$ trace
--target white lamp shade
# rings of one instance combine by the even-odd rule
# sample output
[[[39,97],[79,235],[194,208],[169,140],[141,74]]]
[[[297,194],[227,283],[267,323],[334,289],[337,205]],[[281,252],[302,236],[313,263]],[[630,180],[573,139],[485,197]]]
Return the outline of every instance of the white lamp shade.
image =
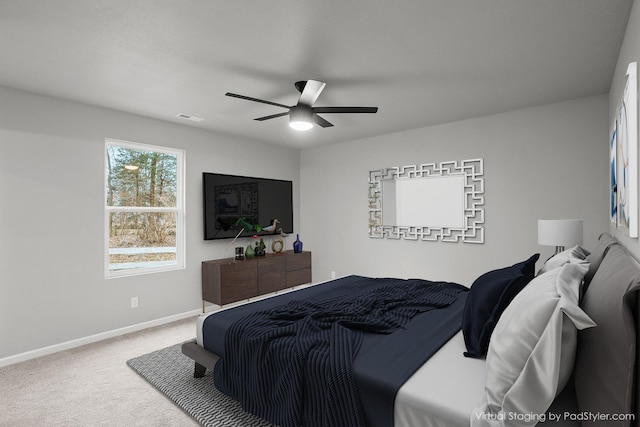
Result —
[[[583,219],[560,219],[558,220],[538,220],[538,244],[543,245],[553,246],[572,247],[583,243]]]

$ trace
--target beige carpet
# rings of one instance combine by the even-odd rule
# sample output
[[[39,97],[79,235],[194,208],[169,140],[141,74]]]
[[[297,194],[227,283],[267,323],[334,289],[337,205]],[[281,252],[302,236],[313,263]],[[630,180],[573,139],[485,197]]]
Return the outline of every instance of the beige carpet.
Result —
[[[193,318],[149,329],[9,366],[0,368],[0,426],[70,426],[199,426],[194,420],[126,365],[127,360],[195,337],[195,318]]]

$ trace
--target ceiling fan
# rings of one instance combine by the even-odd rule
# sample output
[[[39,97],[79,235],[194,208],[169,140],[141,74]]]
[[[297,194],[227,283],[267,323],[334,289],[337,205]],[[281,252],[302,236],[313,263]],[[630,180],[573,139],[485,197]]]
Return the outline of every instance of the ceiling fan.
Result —
[[[289,111],[257,118],[253,120],[263,121],[288,115],[290,121],[289,126],[297,130],[307,130],[313,128],[313,122],[324,128],[333,126],[333,124],[318,115],[318,113],[377,113],[378,107],[313,107],[314,104],[325,87],[326,83],[314,80],[308,80],[295,82],[295,87],[301,94],[296,105],[291,106],[228,92],[224,95],[247,100],[282,107]]]

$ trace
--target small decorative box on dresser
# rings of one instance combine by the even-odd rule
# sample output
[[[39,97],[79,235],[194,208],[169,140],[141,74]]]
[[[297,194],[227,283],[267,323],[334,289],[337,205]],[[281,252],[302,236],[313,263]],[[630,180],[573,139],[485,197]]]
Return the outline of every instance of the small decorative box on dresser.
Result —
[[[215,304],[222,305],[241,300],[311,282],[311,252],[305,251],[298,253],[288,251],[281,254],[273,254],[237,261],[233,258],[206,261],[202,261],[202,299]]]

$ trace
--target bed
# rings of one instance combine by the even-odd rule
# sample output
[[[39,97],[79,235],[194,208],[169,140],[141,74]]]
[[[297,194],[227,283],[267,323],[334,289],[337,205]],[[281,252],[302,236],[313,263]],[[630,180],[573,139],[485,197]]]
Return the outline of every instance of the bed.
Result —
[[[638,413],[636,332],[639,320],[637,300],[640,283],[640,265],[606,232],[590,252],[578,246],[548,259],[539,271],[535,271],[537,254],[521,262],[482,274],[468,290],[460,285],[425,281],[349,276],[198,317],[196,341],[184,343],[181,351],[195,361],[195,377],[202,377],[207,369],[213,369],[217,387],[240,401],[245,409],[280,425],[353,425],[411,427],[460,426],[596,425],[601,426],[633,426]],[[380,289],[386,302],[393,298],[385,292],[396,282],[407,292],[436,284],[449,296],[435,304],[431,297],[408,293],[425,304],[409,309],[400,305],[400,321],[394,317],[380,329],[378,323],[350,317],[346,320],[366,330],[354,341],[341,346],[352,347],[349,367],[327,367],[327,362],[342,356],[307,356],[307,360],[321,360],[323,364],[314,369],[305,364],[301,372],[316,369],[316,373],[300,379],[288,372],[287,356],[274,356],[265,337],[270,329],[260,329],[274,322],[289,328],[291,318],[300,318],[299,307],[301,301],[327,302],[342,303],[356,289]],[[283,402],[263,401],[253,391],[261,388],[267,396],[279,389]],[[351,402],[354,389],[360,416],[351,419],[350,406],[341,409],[342,401]],[[281,405],[287,416],[263,411],[269,405]],[[328,391],[321,378],[324,371],[337,388]],[[338,396],[332,401],[317,407],[318,396]],[[282,377],[294,377],[294,382],[279,383],[278,370],[287,371]],[[310,414],[287,413],[296,403]],[[267,371],[272,382],[265,386],[264,379],[253,379]],[[247,342],[240,339],[242,331],[251,332]],[[232,384],[217,382],[226,375]],[[275,309],[277,316],[265,315]],[[293,350],[285,345],[285,354]],[[340,335],[335,341],[344,342]]]

